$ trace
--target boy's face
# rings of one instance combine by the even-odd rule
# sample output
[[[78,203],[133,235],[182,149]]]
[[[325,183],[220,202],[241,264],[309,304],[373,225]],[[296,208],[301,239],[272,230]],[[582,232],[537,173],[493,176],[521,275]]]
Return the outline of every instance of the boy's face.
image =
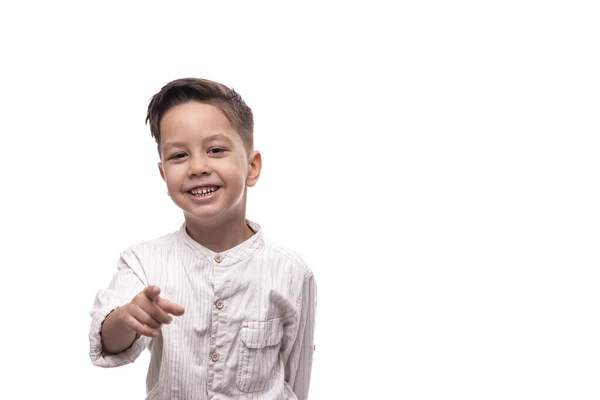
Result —
[[[174,107],[164,114],[160,123],[161,138],[159,167],[161,175],[167,184],[168,192],[174,203],[184,211],[186,218],[200,222],[224,218],[229,219],[239,217],[245,219],[246,187],[254,186],[259,177],[261,168],[261,158],[259,153],[255,151],[248,155],[240,136],[220,109],[212,105],[192,101]]]

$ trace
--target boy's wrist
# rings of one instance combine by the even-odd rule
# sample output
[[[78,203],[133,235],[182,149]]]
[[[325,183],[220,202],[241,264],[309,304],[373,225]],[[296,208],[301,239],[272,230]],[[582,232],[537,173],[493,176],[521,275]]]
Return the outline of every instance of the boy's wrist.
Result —
[[[135,331],[125,324],[124,320],[124,316],[126,309],[126,308],[129,304],[128,302],[127,304],[116,308],[114,311],[115,315],[115,321],[118,326],[125,331],[135,333],[135,336],[134,341],[140,338],[141,334]]]
[[[125,306],[119,306],[110,312],[105,319],[105,322],[110,320],[110,325],[112,325],[114,330],[116,328],[120,330],[127,331],[131,331],[124,322],[123,317],[125,309],[124,310]]]
[[[116,308],[115,313],[115,322],[121,327],[127,330],[131,330],[127,326],[124,321],[124,314],[126,310],[126,308],[128,304],[124,305]]]

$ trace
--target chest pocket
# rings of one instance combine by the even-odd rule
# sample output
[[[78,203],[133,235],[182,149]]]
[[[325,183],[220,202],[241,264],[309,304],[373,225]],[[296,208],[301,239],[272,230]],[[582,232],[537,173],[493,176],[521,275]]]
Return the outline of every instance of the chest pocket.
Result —
[[[275,318],[267,321],[245,321],[242,326],[240,334],[241,340],[240,344],[238,369],[236,382],[239,388],[243,392],[254,392],[268,389],[273,386],[278,377],[282,372],[279,352],[283,333],[282,318]]]

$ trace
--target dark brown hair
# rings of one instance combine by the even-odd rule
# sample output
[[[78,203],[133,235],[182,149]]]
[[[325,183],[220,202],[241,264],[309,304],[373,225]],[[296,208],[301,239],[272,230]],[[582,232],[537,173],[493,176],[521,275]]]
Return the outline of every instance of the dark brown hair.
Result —
[[[161,119],[167,111],[176,106],[192,101],[196,101],[218,107],[225,115],[231,124],[240,135],[247,151],[251,151],[253,147],[253,130],[254,126],[252,110],[247,105],[239,94],[232,89],[222,84],[205,79],[197,78],[182,78],[170,82],[163,86],[160,91],[153,96],[148,106],[146,123],[150,122],[150,129],[152,137],[156,140],[160,153],[160,142],[161,138],[160,127]]]

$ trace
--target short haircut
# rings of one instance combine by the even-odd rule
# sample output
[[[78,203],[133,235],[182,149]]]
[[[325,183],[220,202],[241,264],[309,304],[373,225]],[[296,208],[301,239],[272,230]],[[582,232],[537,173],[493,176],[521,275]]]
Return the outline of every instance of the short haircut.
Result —
[[[151,98],[147,112],[146,123],[150,122],[150,131],[160,150],[161,137],[160,124],[162,118],[166,112],[175,106],[193,101],[212,105],[220,109],[240,136],[247,151],[253,151],[253,132],[254,126],[252,110],[247,105],[240,95],[232,89],[220,83],[205,79],[197,78],[183,78],[169,82],[157,93]]]

